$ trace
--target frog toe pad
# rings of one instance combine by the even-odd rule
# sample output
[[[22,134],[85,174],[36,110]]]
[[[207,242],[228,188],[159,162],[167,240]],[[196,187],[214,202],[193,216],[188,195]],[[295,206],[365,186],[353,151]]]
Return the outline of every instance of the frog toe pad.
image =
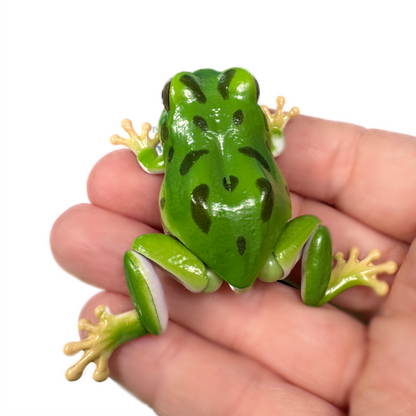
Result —
[[[84,354],[78,362],[67,370],[66,377],[69,381],[74,381],[80,378],[84,370],[89,363],[94,362],[97,366],[93,376],[96,381],[104,381],[109,375],[108,360],[113,350],[113,343],[111,339],[111,334],[108,330],[112,322],[116,317],[110,313],[106,306],[100,305],[95,310],[95,315],[99,318],[100,322],[96,325],[85,319],[80,320],[78,324],[78,329],[89,331],[89,336],[85,339],[80,341],[67,343],[64,348],[64,354],[71,356],[84,349]]]
[[[377,275],[382,273],[393,274],[397,271],[398,265],[393,261],[389,261],[385,263],[375,265],[371,262],[380,258],[381,254],[379,250],[372,250],[363,260],[359,261],[358,258],[359,252],[358,248],[351,248],[348,261],[344,260],[343,253],[336,253],[334,257],[336,264],[332,272],[328,288],[324,296],[319,303],[321,305],[329,301],[335,296],[350,287],[358,285],[368,286],[373,288],[377,295],[382,296],[387,294],[389,287],[387,283],[377,279]]]

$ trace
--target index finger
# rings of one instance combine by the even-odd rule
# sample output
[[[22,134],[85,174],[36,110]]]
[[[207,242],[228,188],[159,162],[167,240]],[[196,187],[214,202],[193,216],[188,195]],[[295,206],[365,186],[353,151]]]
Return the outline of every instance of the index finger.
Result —
[[[384,315],[389,315],[393,313],[412,314],[415,321],[416,315],[416,239],[411,246],[404,262],[397,275],[390,294],[384,306],[383,311]]]
[[[324,202],[384,233],[409,243],[416,237],[416,137],[376,130],[368,130],[355,125],[318,119],[304,116],[300,116],[290,121],[286,128],[287,147],[278,161],[291,190],[302,195]]]

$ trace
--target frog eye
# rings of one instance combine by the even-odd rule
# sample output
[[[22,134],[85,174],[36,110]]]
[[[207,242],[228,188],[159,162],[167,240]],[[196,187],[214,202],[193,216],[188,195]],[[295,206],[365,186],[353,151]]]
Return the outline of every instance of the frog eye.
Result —
[[[162,91],[162,101],[164,106],[167,112],[168,111],[169,113],[170,109],[169,94],[169,93],[171,82],[172,79],[169,79],[166,83]]]
[[[258,82],[254,76],[253,78],[255,83],[256,89],[257,101],[258,101],[260,93],[260,88]]]

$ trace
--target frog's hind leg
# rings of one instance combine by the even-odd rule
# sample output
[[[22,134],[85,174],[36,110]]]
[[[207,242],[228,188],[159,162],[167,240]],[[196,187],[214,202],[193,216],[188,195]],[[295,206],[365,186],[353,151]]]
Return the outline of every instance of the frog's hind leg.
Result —
[[[303,249],[302,266],[302,275],[301,292],[304,303],[313,306],[320,306],[329,301],[337,295],[350,287],[361,285],[371,287],[377,295],[382,296],[386,295],[389,289],[388,284],[377,279],[377,274],[385,273],[392,274],[397,271],[397,265],[393,260],[379,265],[373,265],[372,261],[380,258],[381,254],[379,250],[374,250],[370,252],[366,258],[361,261],[358,260],[359,250],[356,248],[351,249],[348,261],[345,262],[343,253],[336,253],[334,257],[336,264],[333,270],[332,268],[331,241],[329,233],[326,227],[318,226],[317,231],[312,235]]]
[[[134,310],[120,315],[112,315],[106,306],[100,305],[95,310],[95,314],[99,320],[99,324],[94,324],[86,319],[79,320],[78,329],[89,332],[88,338],[79,341],[67,343],[64,348],[64,354],[71,356],[83,350],[84,354],[78,362],[67,370],[65,374],[66,378],[70,381],[78,380],[89,363],[94,362],[97,366],[93,376],[94,380],[101,382],[108,378],[109,374],[108,361],[113,351],[124,343],[135,338],[148,334],[148,332],[142,324]]]
[[[134,251],[130,250],[125,254],[124,261],[125,275],[131,298],[135,309],[138,314],[140,320],[146,330],[155,335],[159,335],[165,331],[168,321],[168,312],[162,285],[152,263],[144,256]]]
[[[316,216],[306,215],[291,220],[286,226],[276,245],[271,257],[262,272],[259,278],[263,280],[269,281],[285,279],[291,271],[303,254],[302,263],[302,272],[301,293],[303,301],[309,305],[314,305],[323,297],[327,288],[331,273],[332,259],[332,253],[331,240],[327,228],[320,225],[320,221]],[[275,274],[273,279],[265,279],[264,276]]]
[[[339,252],[334,255],[336,265],[332,271],[328,287],[324,295],[320,300],[317,306],[324,304],[343,291],[353,286],[359,285],[368,286],[374,289],[377,295],[382,296],[387,294],[389,287],[387,283],[377,279],[377,275],[382,273],[393,274],[397,271],[398,267],[395,261],[388,261],[381,264],[375,265],[371,262],[380,258],[381,254],[379,250],[373,250],[361,261],[358,260],[359,250],[355,247],[350,250],[348,261],[345,261],[343,253]]]
[[[74,381],[81,377],[83,371],[90,362],[96,363],[97,367],[93,377],[97,381],[103,381],[109,376],[108,361],[112,353],[117,347],[130,340],[151,333],[157,335],[163,333],[167,326],[168,320],[168,314],[162,285],[152,263],[156,263],[192,292],[202,292],[209,293],[215,291],[221,286],[222,280],[189,250],[178,241],[171,237],[161,234],[146,234],[137,238],[132,245],[132,250],[127,251],[124,258],[125,274],[130,294],[135,310],[116,316],[112,315],[105,306],[99,306],[96,310],[96,315],[101,322],[96,325],[85,319],[80,321],[78,327],[89,332],[88,338],[77,342],[69,342],[64,348],[65,354],[72,355],[84,349],[84,354],[79,361],[66,372],[67,380]]]
[[[274,270],[278,270],[277,280],[286,278],[302,255],[302,269],[301,292],[302,298],[305,304],[313,306],[319,306],[329,301],[338,294],[352,286],[361,285],[372,287],[378,295],[386,295],[389,286],[384,282],[377,280],[377,274],[384,273],[393,274],[397,269],[397,264],[391,261],[378,265],[373,265],[372,261],[380,258],[380,251],[374,250],[362,261],[358,261],[358,249],[354,248],[351,250],[348,262],[344,260],[342,253],[337,253],[334,257],[337,265],[332,270],[332,244],[328,229],[320,224],[320,220],[313,216],[301,216],[289,222],[286,226],[276,245],[273,255],[278,267],[274,266]],[[261,273],[267,275],[267,262],[265,270]],[[268,263],[273,264],[273,260]]]
[[[210,292],[215,290],[221,285],[222,281],[219,277],[205,266],[203,262],[181,243],[172,237],[161,234],[146,234],[139,237],[133,242],[132,247],[125,255],[125,274],[131,298],[138,316],[147,330],[156,335],[161,333],[165,330],[168,320],[168,314],[161,284],[152,263],[155,263],[170,274],[174,278],[192,292]]]

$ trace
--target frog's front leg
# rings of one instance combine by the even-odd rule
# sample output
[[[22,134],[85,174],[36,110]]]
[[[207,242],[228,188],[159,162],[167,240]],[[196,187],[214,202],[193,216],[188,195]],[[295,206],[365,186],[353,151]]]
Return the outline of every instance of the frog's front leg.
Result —
[[[150,333],[158,335],[165,331],[168,321],[168,313],[162,285],[152,263],[153,261],[192,292],[200,292],[209,293],[218,289],[223,281],[199,259],[180,242],[169,236],[161,234],[146,234],[137,238],[132,245],[132,250],[127,251],[124,258],[125,274],[130,294],[135,310],[121,315],[113,316],[104,305],[97,308],[96,314],[100,321],[97,326],[84,319],[79,322],[79,328],[91,332],[87,339],[67,344],[64,349],[65,354],[72,355],[84,349],[84,354],[77,364],[68,369],[66,376],[68,380],[72,381],[80,378],[85,367],[92,361],[98,365],[93,377],[97,381],[104,381],[109,376],[108,360],[112,353],[117,347],[130,340]]]
[[[113,135],[110,139],[111,143],[115,145],[123,145],[129,148],[136,156],[141,167],[148,173],[164,173],[164,163],[161,144],[159,140],[159,136],[158,132],[153,139],[150,139],[149,134],[152,126],[148,123],[143,123],[142,127],[142,131],[140,135],[137,134],[133,127],[132,122],[128,119],[122,120],[122,127],[129,135],[129,139],[122,138],[118,135]]]
[[[273,156],[276,157],[282,153],[284,149],[285,145],[285,140],[283,130],[285,126],[289,119],[299,115],[299,109],[296,107],[292,107],[290,111],[286,113],[283,113],[283,108],[285,104],[285,98],[282,96],[278,96],[276,99],[276,108],[274,113],[270,113],[268,106],[264,105],[261,108],[266,118],[269,130],[270,136],[270,145]]]
[[[301,292],[302,298],[305,304],[313,306],[319,306],[329,301],[338,294],[352,286],[361,285],[372,287],[378,295],[386,295],[389,286],[384,282],[377,280],[377,274],[383,273],[394,274],[397,269],[397,264],[391,261],[378,265],[373,265],[372,261],[380,258],[380,252],[374,249],[362,262],[358,261],[358,249],[354,248],[351,250],[348,262],[343,259],[343,253],[335,254],[336,266],[332,270],[332,244],[328,229],[320,224],[320,220],[313,216],[301,216],[289,222],[286,226],[276,246],[273,255],[277,265],[269,262],[278,273],[278,279],[286,278],[302,254],[302,269]],[[262,274],[267,274],[267,266]]]

